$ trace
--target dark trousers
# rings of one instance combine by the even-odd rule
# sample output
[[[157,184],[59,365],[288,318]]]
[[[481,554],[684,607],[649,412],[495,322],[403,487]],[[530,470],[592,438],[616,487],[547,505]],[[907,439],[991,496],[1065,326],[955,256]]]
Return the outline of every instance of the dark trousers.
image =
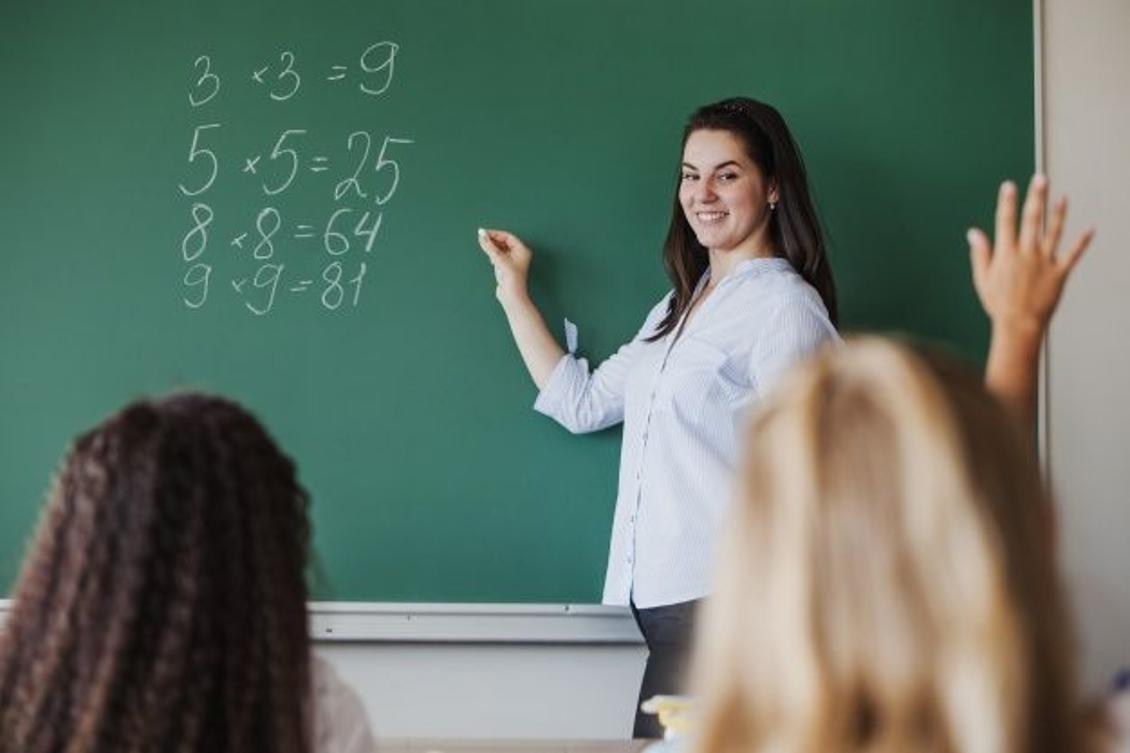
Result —
[[[631,608],[637,624],[645,640],[649,652],[642,681],[636,711],[633,732],[633,738],[662,738],[663,732],[657,717],[640,711],[639,704],[655,695],[679,694],[685,692],[684,677],[691,649],[696,610],[699,600],[685,602],[646,609],[637,609],[633,603]]]

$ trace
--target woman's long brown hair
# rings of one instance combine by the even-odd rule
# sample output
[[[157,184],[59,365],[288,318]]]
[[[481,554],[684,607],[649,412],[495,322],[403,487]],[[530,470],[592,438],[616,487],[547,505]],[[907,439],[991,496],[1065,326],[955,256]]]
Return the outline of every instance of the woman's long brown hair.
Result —
[[[0,753],[236,753],[307,753],[310,746],[308,703],[310,682],[304,570],[309,536],[306,494],[296,479],[296,469],[254,417],[233,402],[209,396],[189,394],[132,404],[76,441],[55,481],[40,527],[16,587],[12,614],[0,637]]]
[[[697,130],[725,130],[742,140],[749,158],[759,167],[767,181],[776,181],[779,201],[769,220],[769,230],[775,255],[788,260],[792,266],[819,294],[832,324],[838,324],[838,310],[834,283],[820,224],[809,190],[807,174],[800,151],[780,113],[768,104],[745,97],[736,97],[700,107],[691,115],[683,131],[680,156],[690,135]],[[679,199],[679,177],[676,178],[671,218],[663,249],[663,263],[674,288],[665,317],[648,340],[659,340],[674,330],[691,304],[696,285],[709,265],[707,249],[701,245],[687,220]]]

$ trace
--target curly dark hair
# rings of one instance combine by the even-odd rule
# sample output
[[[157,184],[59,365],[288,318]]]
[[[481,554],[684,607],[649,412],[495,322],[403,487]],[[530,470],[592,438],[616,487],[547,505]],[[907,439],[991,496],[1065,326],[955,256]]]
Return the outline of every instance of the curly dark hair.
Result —
[[[310,748],[310,652],[307,628],[305,566],[309,539],[308,496],[297,480],[295,467],[252,414],[229,400],[198,394],[181,394],[158,400],[135,402],[76,440],[52,487],[39,530],[16,587],[12,612],[0,639],[0,753],[237,753],[307,753]]]

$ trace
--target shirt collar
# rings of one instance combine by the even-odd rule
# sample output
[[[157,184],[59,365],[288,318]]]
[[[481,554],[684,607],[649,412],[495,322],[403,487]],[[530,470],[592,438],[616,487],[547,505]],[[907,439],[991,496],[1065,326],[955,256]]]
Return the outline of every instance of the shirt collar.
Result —
[[[764,257],[744,260],[736,265],[731,272],[720,280],[718,285],[732,279],[738,279],[756,274],[773,271],[784,271],[793,269],[791,263],[783,257]],[[709,278],[710,270],[709,265],[699,281],[696,290],[701,290]]]

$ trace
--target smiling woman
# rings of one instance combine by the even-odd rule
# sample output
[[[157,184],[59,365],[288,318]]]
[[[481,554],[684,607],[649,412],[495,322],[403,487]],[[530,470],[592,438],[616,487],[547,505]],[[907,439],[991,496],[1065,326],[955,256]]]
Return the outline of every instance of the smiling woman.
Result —
[[[722,130],[700,130],[692,133],[685,144],[679,199],[686,218],[702,244],[710,248],[734,250],[743,246],[755,255],[761,257],[772,256],[772,251],[767,234],[766,215],[775,209],[778,197],[776,186],[767,183],[764,176],[753,161],[745,155],[740,139],[730,132]]]
[[[666,335],[674,329],[693,301],[695,286],[708,267],[718,271],[719,251],[739,251],[741,256],[784,258],[818,292],[831,322],[835,325],[838,315],[834,285],[825,252],[823,235],[810,195],[806,171],[798,149],[777,109],[752,99],[736,98],[698,109],[692,116],[684,132],[684,162],[664,250],[664,261],[675,287],[675,299],[656,336]]]
[[[698,601],[708,593],[715,542],[729,505],[743,418],[785,368],[837,335],[834,289],[801,157],[780,114],[768,104],[736,97],[698,109],[684,128],[681,165],[663,260],[675,288],[654,306],[634,339],[590,373],[587,362],[560,348],[528,294],[527,276],[533,253],[516,235],[500,230],[480,230],[478,242],[494,266],[497,294],[525,363],[540,392],[534,407],[575,433],[590,432],[624,422],[619,484],[603,598],[608,604],[630,604],[650,650],[639,698],[679,692]],[[661,731],[651,718],[636,714],[635,737],[656,737]]]

